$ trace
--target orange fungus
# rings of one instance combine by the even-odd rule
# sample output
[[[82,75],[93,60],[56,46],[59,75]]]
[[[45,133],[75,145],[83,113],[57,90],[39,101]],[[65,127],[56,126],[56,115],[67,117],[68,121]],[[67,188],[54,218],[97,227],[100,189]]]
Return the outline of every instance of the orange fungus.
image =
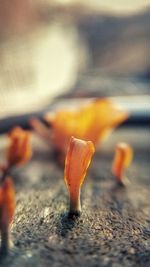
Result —
[[[32,154],[32,150],[30,142],[30,138],[31,136],[29,132],[24,130],[23,129],[19,127],[16,127],[12,129],[8,136],[9,136],[10,142],[7,152],[7,156],[8,166],[10,167],[14,165],[19,166],[20,166],[26,163],[31,158]]]
[[[66,157],[65,164],[64,178],[67,186],[70,198],[70,213],[77,213],[81,211],[80,196],[80,188],[83,182],[88,168],[95,150],[94,147],[93,143],[90,141],[85,141],[72,137],[71,138],[69,146]]]
[[[50,113],[45,116],[45,118],[48,123],[52,127],[52,131],[53,143],[56,149],[60,151],[61,153],[65,154],[70,140],[71,135],[77,138],[85,140],[91,140],[93,143],[95,145],[103,140],[112,130],[115,127],[127,119],[128,115],[127,113],[118,107],[118,106],[107,99],[97,99],[74,110],[68,109],[60,110],[54,113]]]
[[[117,144],[115,152],[115,155],[112,166],[112,172],[115,177],[116,177],[117,181],[121,183],[122,182],[125,169],[129,166],[132,160],[133,156],[133,151],[130,145],[122,142]]]

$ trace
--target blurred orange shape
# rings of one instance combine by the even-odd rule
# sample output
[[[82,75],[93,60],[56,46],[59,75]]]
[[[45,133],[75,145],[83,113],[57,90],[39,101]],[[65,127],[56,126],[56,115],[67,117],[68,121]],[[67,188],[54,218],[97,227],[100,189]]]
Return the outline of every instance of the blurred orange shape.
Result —
[[[6,178],[2,184],[0,188],[0,229],[4,228],[6,225],[6,227],[12,222],[14,214],[16,204],[15,199],[15,195],[13,183],[11,178],[7,177]]]
[[[119,183],[123,184],[124,172],[127,167],[131,164],[133,157],[133,151],[132,147],[128,144],[122,142],[117,144],[115,152],[115,155],[112,166],[112,172],[113,174],[116,178],[118,182]]]
[[[45,126],[44,123],[43,124],[40,120],[36,119],[30,119],[30,123],[31,127],[35,130],[38,135],[44,139],[46,139],[44,140],[50,143],[51,141],[51,133],[48,127]]]
[[[70,210],[69,214],[72,215],[79,215],[81,211],[80,196],[80,189],[82,185],[85,178],[86,172],[88,168],[95,150],[93,143],[90,141],[85,141],[72,137],[71,136],[70,142],[67,153],[65,163],[64,179],[67,186],[70,198]]]
[[[52,126],[53,143],[56,149],[60,151],[65,155],[69,142],[71,136],[75,136],[77,138],[85,140],[91,140],[95,146],[99,142],[100,142],[111,132],[113,128],[117,126],[128,118],[128,114],[117,106],[117,105],[113,103],[107,99],[98,99],[86,104],[75,110],[71,110],[67,109],[58,111],[54,113],[50,113],[45,116],[46,121]]]
[[[32,154],[32,150],[31,146],[30,141],[31,134],[27,131],[26,131],[19,127],[14,127],[9,134],[10,142],[7,152],[8,167],[11,167],[15,165],[18,166],[24,165],[31,158]]]

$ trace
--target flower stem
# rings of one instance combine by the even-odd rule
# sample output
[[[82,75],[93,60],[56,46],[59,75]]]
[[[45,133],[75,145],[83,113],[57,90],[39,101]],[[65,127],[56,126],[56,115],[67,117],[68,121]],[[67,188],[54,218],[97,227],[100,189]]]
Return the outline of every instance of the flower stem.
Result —
[[[81,208],[80,195],[80,188],[73,191],[70,191],[70,206],[69,213],[69,217],[75,217],[73,216],[77,217],[80,216],[81,212]]]

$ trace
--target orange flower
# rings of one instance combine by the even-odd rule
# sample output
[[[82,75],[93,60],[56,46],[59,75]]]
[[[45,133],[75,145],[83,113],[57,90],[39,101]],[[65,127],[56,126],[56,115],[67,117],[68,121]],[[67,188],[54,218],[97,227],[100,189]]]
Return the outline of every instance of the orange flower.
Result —
[[[84,180],[86,173],[91,161],[91,159],[95,151],[93,143],[90,141],[85,141],[72,137],[71,138],[68,150],[66,157],[65,164],[64,178],[69,192],[70,200],[70,210],[69,214],[72,216],[73,215],[79,215],[81,211],[80,196],[80,189]]]
[[[9,226],[12,222],[14,214],[16,204],[15,199],[15,195],[13,183],[11,179],[12,178],[6,177],[0,188],[0,222],[1,240],[1,249],[3,253],[7,253],[9,244]]]
[[[124,175],[125,168],[127,168],[130,164],[132,160],[133,156],[133,151],[131,147],[131,146],[126,143],[118,143],[116,147],[115,155],[112,166],[112,172],[113,174],[116,178],[118,182],[118,183],[123,185],[124,183],[123,175]]]
[[[15,165],[18,166],[20,166],[24,164],[30,159],[32,155],[32,151],[30,143],[30,133],[26,131],[25,131],[19,127],[14,127],[9,134],[10,142],[7,153],[8,167],[11,167]]]
[[[50,113],[45,116],[46,121],[52,126],[53,142],[54,146],[65,155],[69,142],[71,136],[75,136],[77,138],[85,140],[90,140],[96,145],[98,142],[103,140],[112,130],[115,127],[127,119],[128,115],[125,111],[123,111],[110,101],[106,99],[98,99],[87,104],[75,110],[69,110],[69,109],[57,111],[56,113]]]

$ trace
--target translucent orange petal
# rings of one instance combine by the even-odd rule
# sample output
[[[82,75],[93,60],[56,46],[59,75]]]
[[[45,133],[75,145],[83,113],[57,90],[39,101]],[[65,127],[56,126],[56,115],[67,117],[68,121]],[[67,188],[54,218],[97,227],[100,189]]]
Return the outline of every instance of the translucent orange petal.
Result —
[[[124,171],[126,167],[128,167],[131,163],[133,156],[133,150],[130,145],[129,145],[126,143],[119,143],[116,148],[115,155],[112,167],[112,171],[114,175],[115,176],[120,180],[122,180]]]
[[[31,158],[32,154],[32,150],[30,142],[30,138],[31,136],[29,132],[25,131],[19,127],[16,127],[12,129],[13,130],[9,133],[10,143],[7,151],[7,155],[8,165],[11,166],[15,165],[20,166],[24,164]]]
[[[110,133],[114,127],[118,126],[122,122],[127,119],[128,115],[125,111],[121,110],[118,106],[114,104],[110,101],[106,99],[100,99],[91,102],[75,110],[62,110],[52,114],[47,114],[45,117],[47,121],[51,124],[53,131],[54,144],[56,148],[65,153],[68,146],[69,142],[71,136],[75,136],[77,138],[85,140],[91,140],[95,145]]]
[[[70,192],[76,191],[82,184],[84,180],[86,174],[87,168],[88,168],[95,150],[94,147],[93,143],[90,141],[85,141],[72,137],[71,138],[66,158],[64,176],[66,184]]]
[[[4,223],[8,223],[10,224],[12,222],[14,214],[16,204],[15,199],[15,195],[13,183],[11,178],[7,177],[3,183],[0,188],[0,224]]]

